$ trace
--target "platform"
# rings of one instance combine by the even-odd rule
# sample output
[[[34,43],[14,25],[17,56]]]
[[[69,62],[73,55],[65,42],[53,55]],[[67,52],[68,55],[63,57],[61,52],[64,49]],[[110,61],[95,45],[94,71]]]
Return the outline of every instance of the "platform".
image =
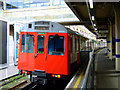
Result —
[[[119,86],[118,84],[120,83],[118,83],[120,78],[120,73],[117,73],[115,70],[115,60],[114,59],[112,60],[109,59],[106,54],[107,53],[107,49],[103,49],[101,50],[96,54],[96,59],[95,57],[96,60],[95,65],[96,79],[96,88],[114,89],[116,90],[117,89],[118,90]]]
[[[65,88],[65,90],[75,88],[80,88],[82,84],[84,77],[84,75],[85,71],[81,69],[79,69],[75,75],[73,77]]]
[[[10,40],[9,45],[9,55],[8,59],[9,57],[8,61],[9,60],[6,65],[0,65],[0,80],[2,80],[15,75],[18,74],[19,69],[18,71],[17,66],[14,65],[14,56],[13,51],[14,53],[13,49],[14,51],[13,46],[14,46],[13,37],[11,36],[9,36],[9,42]]]
[[[118,90],[118,88],[120,88],[119,84],[120,80],[120,73],[116,71],[115,70],[115,59],[111,60],[108,58],[106,52],[107,54],[107,49],[106,48],[98,50],[95,54],[95,73],[94,77],[95,75],[94,82],[95,80],[94,88],[97,89],[106,89],[111,90],[115,89],[113,90]],[[80,89],[83,83],[85,72],[85,70],[83,73],[83,70],[79,69],[77,72],[66,87],[65,90],[69,89],[70,88],[78,89],[78,88]]]
[[[81,63],[79,68],[72,78],[68,84],[65,88],[65,90],[75,88],[73,89],[79,88],[80,89],[82,85],[84,78],[85,73],[88,61],[89,61],[90,53],[92,51],[81,51],[80,54],[80,59]]]

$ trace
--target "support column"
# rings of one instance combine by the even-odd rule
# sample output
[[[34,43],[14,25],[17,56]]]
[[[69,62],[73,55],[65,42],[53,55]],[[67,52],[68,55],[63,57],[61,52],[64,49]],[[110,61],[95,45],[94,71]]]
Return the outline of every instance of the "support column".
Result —
[[[115,7],[115,29],[116,43],[116,62],[115,60],[116,66],[115,64],[116,71],[120,71],[120,4],[115,4],[114,9]]]
[[[116,54],[115,50],[116,52],[115,48],[116,44],[115,46],[116,42],[115,37],[115,24],[113,24],[113,33],[112,31],[113,35],[113,39],[112,37],[113,41],[112,39],[113,43],[112,41],[113,48],[112,46],[113,50],[112,48],[113,51],[112,52],[114,57]]]
[[[91,40],[89,40],[89,45],[88,43],[89,46],[89,50],[91,50]]]
[[[112,34],[113,26],[111,20],[110,23],[110,27],[109,40],[110,40],[109,47],[109,59],[113,60],[112,59]]]
[[[89,51],[89,40],[86,41],[87,48]]]
[[[6,0],[4,0],[3,3],[3,10],[6,10]]]
[[[107,36],[107,55],[109,58],[109,48],[110,44],[109,33]]]
[[[92,49],[92,41],[90,39],[90,52]]]

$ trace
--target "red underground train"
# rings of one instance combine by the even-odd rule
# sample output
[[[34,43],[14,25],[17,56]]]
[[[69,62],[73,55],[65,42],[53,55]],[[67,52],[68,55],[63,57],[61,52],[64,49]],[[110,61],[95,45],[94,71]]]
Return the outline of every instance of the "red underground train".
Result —
[[[75,32],[57,23],[48,21],[37,21],[27,24],[24,25],[23,29],[20,34],[20,47],[18,65],[18,70],[19,68],[20,72],[25,73],[25,72],[30,73],[30,78],[31,82],[40,81],[43,83],[41,84],[46,84],[48,78],[62,78],[63,76],[67,76],[72,73],[73,69],[74,66],[78,66],[80,63],[80,39],[83,37],[81,36]]]

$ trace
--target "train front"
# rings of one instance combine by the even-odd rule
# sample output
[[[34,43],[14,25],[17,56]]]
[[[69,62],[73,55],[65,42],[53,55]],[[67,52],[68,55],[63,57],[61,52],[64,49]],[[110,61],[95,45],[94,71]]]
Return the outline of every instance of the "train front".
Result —
[[[33,82],[39,80],[44,82],[46,81],[46,77],[54,77],[61,78],[61,75],[68,75],[70,72],[70,59],[68,59],[70,55],[69,54],[69,48],[68,48],[70,44],[69,45],[68,38],[69,36],[65,28],[61,25],[57,23],[50,22],[44,21],[36,21],[38,22],[33,22],[25,25],[23,30],[20,35],[20,47],[18,65],[18,69],[19,69],[21,73],[30,73],[31,81]]]

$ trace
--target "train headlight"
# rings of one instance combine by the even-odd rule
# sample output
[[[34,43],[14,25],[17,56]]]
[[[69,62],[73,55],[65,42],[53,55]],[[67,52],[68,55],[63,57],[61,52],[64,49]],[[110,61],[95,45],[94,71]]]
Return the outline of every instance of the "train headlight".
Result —
[[[27,75],[31,74],[29,73],[31,72],[27,72]]]
[[[25,71],[22,71],[23,74],[25,74]]]
[[[52,73],[52,77],[55,77],[54,73],[53,75]]]
[[[61,78],[61,75],[56,75],[52,74],[52,77]]]
[[[58,78],[61,78],[61,75],[57,75]]]

